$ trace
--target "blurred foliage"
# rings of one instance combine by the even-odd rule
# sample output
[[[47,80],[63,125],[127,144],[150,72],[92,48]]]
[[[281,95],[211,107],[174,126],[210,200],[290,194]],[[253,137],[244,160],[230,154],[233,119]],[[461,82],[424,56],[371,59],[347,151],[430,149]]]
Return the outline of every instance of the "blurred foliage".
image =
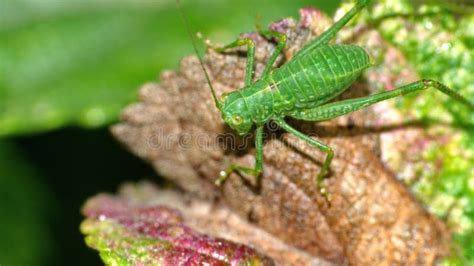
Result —
[[[0,265],[32,265],[45,264],[53,246],[52,240],[49,234],[48,229],[47,220],[51,218],[52,209],[51,200],[48,195],[45,187],[40,181],[34,171],[12,143],[0,140],[0,167],[1,171],[0,178],[0,233],[1,237],[0,246]]]
[[[424,4],[432,4],[437,5],[456,13],[465,14],[469,14],[473,12],[474,12],[474,1],[472,0],[415,0],[416,3],[421,5]]]
[[[472,111],[453,99],[433,90],[397,99],[397,103],[408,119],[413,117],[432,127],[429,132],[439,139],[422,153],[423,160],[431,163],[433,167],[421,169],[417,181],[412,188],[419,198],[435,213],[447,221],[449,227],[453,231],[457,246],[453,248],[453,257],[445,261],[446,264],[457,265],[474,265],[474,259],[474,169],[474,115]],[[420,5],[415,7],[413,1],[403,0],[382,0],[372,7],[371,13],[366,12],[353,23],[358,24],[365,23],[376,27],[385,40],[389,41],[403,52],[420,77],[438,80],[448,85],[470,100],[474,102],[474,13],[469,13],[459,16],[453,13],[453,2],[445,6],[443,1],[438,1],[439,5]],[[343,9],[348,9],[353,3],[346,3]],[[450,127],[436,127],[440,124],[446,124]],[[392,18],[378,20],[388,15]],[[405,14],[401,17],[393,14]]]
[[[48,0],[38,1],[16,0],[4,0],[0,5],[0,134],[4,136],[45,131],[69,125],[92,127],[104,126],[116,120],[120,109],[127,103],[136,98],[137,87],[146,81],[152,80],[164,67],[176,67],[180,58],[192,50],[174,0],[149,1],[145,0],[99,1],[74,1]],[[194,28],[212,36],[218,35],[220,40],[228,40],[244,29],[253,30],[257,15],[261,15],[267,22],[283,16],[296,15],[299,7],[310,4],[317,6],[325,1],[304,0],[292,1],[279,0],[275,1],[265,0],[257,2],[249,0],[239,1],[239,6],[230,0],[221,1],[200,0],[196,1],[183,1],[183,7]],[[337,1],[325,5],[329,11],[337,6]]]

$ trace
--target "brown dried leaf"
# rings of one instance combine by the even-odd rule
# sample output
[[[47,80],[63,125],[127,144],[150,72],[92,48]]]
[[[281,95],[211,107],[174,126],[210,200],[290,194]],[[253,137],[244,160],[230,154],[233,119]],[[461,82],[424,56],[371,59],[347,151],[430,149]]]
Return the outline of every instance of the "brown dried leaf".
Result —
[[[356,265],[379,265],[390,264],[431,265],[441,256],[445,255],[449,238],[444,225],[423,209],[410,193],[383,164],[380,158],[379,132],[372,130],[378,114],[369,108],[333,120],[321,123],[290,121],[292,125],[309,135],[316,137],[333,148],[336,156],[331,166],[331,177],[326,181],[332,197],[330,206],[323,200],[313,182],[315,176],[319,171],[323,154],[290,135],[279,132],[274,136],[266,139],[264,150],[265,169],[260,190],[254,188],[252,180],[233,174],[222,187],[216,187],[213,183],[219,172],[232,162],[252,166],[254,162],[254,149],[248,139],[232,138],[234,142],[223,141],[222,135],[227,136],[233,133],[224,123],[213,103],[197,58],[189,56],[182,61],[180,70],[176,72],[170,71],[162,73],[160,84],[152,83],[144,85],[140,91],[141,102],[130,106],[123,112],[123,122],[112,129],[113,134],[136,154],[151,163],[161,175],[172,180],[185,190],[202,198],[212,199],[226,204],[241,216],[283,240],[312,254],[339,264],[347,262]],[[240,53],[218,54],[209,51],[205,58],[205,63],[210,73],[212,81],[219,94],[242,87],[246,60]],[[272,28],[286,33],[289,37],[285,57],[289,57],[310,39],[321,32],[319,25],[326,25],[331,21],[319,12],[312,9],[302,9],[299,23],[289,18],[273,24]],[[257,41],[256,73],[257,78],[274,46],[254,33],[246,34]],[[365,83],[357,83],[343,97],[345,98],[368,94],[369,89]],[[248,149],[237,152],[227,145],[237,145],[245,141],[249,142]]]

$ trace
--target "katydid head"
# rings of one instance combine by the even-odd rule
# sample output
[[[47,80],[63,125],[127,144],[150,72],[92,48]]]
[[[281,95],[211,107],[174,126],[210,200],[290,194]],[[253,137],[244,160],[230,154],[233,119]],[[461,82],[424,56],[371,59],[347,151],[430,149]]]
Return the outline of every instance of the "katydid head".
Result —
[[[240,135],[243,135],[249,132],[253,124],[253,120],[249,114],[249,111],[246,104],[244,99],[236,93],[230,93],[224,97],[224,103],[222,107],[222,117],[226,123]]]

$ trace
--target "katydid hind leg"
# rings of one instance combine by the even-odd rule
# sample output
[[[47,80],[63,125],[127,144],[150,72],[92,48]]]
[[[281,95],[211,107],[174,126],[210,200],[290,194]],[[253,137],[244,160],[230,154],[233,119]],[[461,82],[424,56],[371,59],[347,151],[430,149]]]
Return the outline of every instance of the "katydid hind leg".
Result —
[[[316,140],[307,135],[306,135],[287,124],[283,119],[277,119],[276,122],[279,126],[288,132],[303,140],[310,145],[326,153],[326,157],[324,161],[321,169],[319,173],[315,179],[315,183],[318,188],[325,199],[329,202],[329,193],[326,187],[324,186],[323,181],[327,174],[329,173],[330,165],[334,156],[334,153],[331,147]]]
[[[263,170],[263,125],[259,125],[261,126],[257,126],[255,140],[255,147],[256,151],[255,160],[255,167],[253,168],[246,167],[235,164],[232,164],[220,173],[220,176],[215,180],[215,184],[219,186],[223,184],[230,175],[232,173],[236,171],[242,173],[243,173],[259,178]],[[257,180],[258,185],[260,180]]]
[[[364,8],[369,4],[370,0],[358,0],[355,5],[355,6],[350,9],[341,19],[336,22],[328,29],[319,36],[310,42],[300,50],[298,52],[294,57],[295,58],[299,57],[304,55],[311,50],[321,45],[327,44],[331,40],[335,37],[338,32],[353,18]]]
[[[345,100],[327,104],[311,109],[309,109],[296,111],[290,116],[299,120],[312,121],[322,121],[332,119],[358,110],[379,102],[417,91],[433,88],[437,89],[465,105],[472,110],[474,110],[474,103],[470,102],[458,93],[439,82],[431,80],[420,80],[390,91],[388,91],[365,97]]]

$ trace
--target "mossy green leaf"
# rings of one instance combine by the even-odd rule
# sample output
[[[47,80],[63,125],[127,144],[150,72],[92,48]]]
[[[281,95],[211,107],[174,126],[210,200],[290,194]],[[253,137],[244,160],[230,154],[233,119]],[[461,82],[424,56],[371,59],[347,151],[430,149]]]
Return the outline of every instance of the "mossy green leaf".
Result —
[[[472,110],[441,93],[432,90],[396,99],[401,111],[408,117],[414,117],[428,125],[433,126],[444,124],[446,127],[433,134],[439,140],[423,153],[423,160],[433,165],[431,173],[421,171],[419,181],[412,187],[417,196],[435,213],[446,219],[454,234],[457,245],[453,250],[462,250],[454,253],[453,261],[461,261],[468,264],[474,264],[474,242],[470,241],[474,227],[474,222],[469,205],[474,202],[474,145],[474,115]],[[458,92],[470,101],[474,102],[474,53],[473,45],[474,13],[454,14],[452,8],[436,4],[427,4],[415,5],[415,2],[406,0],[383,0],[374,4],[371,12],[366,12],[354,22],[374,26],[384,39],[402,51],[412,67],[416,70],[419,77],[441,81]],[[405,14],[380,20],[374,24],[377,19],[394,13]]]

